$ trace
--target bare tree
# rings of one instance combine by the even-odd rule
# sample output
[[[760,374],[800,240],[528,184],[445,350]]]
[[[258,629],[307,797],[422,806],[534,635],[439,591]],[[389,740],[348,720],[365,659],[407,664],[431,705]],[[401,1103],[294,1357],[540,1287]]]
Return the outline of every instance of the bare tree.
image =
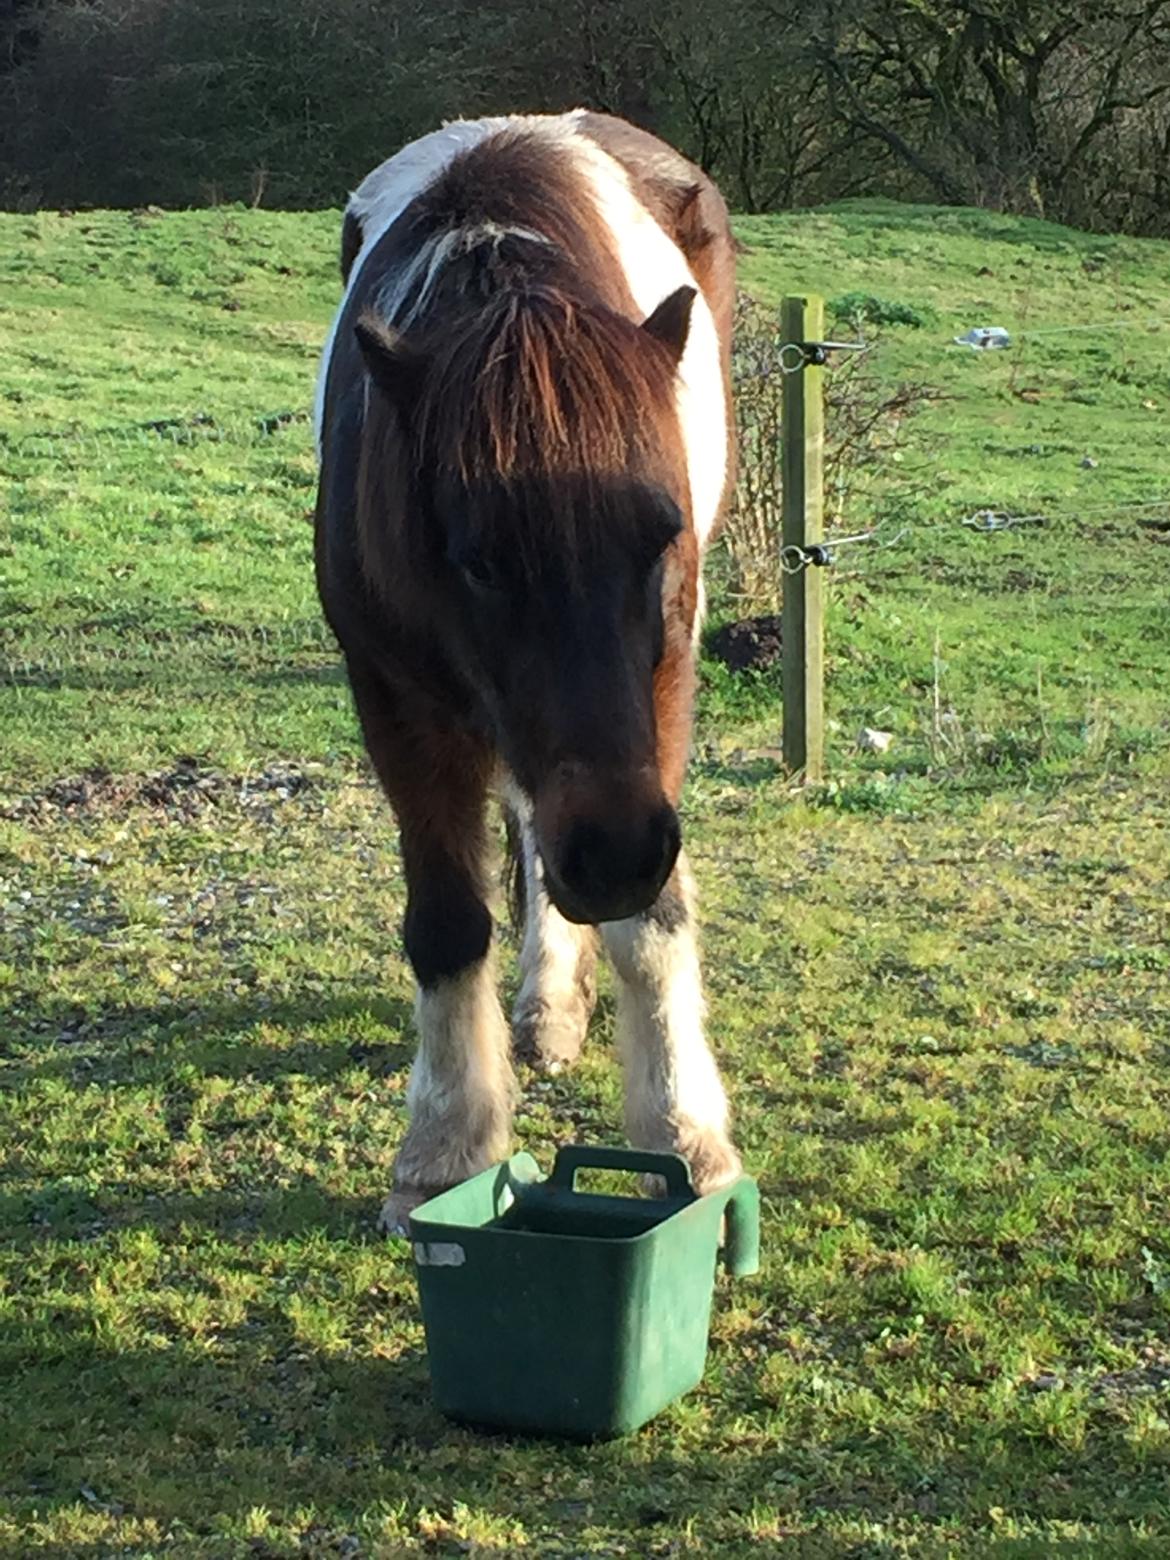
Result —
[[[716,177],[736,209],[759,212],[869,193],[1026,212],[1085,226],[1154,233],[1170,231],[1170,0],[739,0],[680,0],[670,7],[647,7],[642,0],[0,0],[0,200],[11,203],[187,204],[211,197],[300,206],[334,202],[376,159],[445,118],[478,113],[588,106],[629,117],[673,141]]]
[[[1067,217],[1077,202],[1084,171],[1125,112],[1147,112],[1170,94],[1169,0],[925,0],[910,6],[900,0],[820,0],[809,50],[824,78],[834,115],[879,147],[938,199]]]

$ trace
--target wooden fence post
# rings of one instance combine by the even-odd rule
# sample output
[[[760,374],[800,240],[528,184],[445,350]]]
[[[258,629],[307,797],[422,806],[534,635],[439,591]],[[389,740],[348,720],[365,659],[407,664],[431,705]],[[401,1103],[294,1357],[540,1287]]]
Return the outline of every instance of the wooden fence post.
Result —
[[[793,345],[824,340],[824,303],[818,296],[785,297],[781,315],[782,346],[781,359],[786,369],[782,400],[782,549],[803,549],[823,541],[823,368],[810,362],[799,368]],[[807,784],[823,779],[824,702],[823,697],[823,575],[818,566],[791,569],[796,553],[781,553],[788,565],[782,572],[782,633],[783,761],[790,774],[802,774]]]

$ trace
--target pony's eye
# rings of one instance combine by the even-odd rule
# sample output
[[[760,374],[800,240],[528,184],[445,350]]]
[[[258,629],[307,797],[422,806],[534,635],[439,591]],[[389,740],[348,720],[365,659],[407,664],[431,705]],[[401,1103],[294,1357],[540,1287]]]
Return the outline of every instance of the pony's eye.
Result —
[[[483,558],[478,555],[472,555],[461,558],[459,566],[466,581],[475,588],[482,591],[495,591],[501,588],[501,582]]]

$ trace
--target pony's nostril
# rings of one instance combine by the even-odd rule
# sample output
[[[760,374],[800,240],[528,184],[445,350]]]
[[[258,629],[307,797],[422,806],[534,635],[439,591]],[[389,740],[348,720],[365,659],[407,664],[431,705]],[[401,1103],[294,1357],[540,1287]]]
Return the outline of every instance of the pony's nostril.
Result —
[[[677,815],[672,808],[667,808],[655,819],[650,832],[650,841],[646,858],[653,863],[645,875],[647,880],[652,880],[660,887],[670,875],[681,847],[681,832]]]
[[[585,822],[574,825],[561,857],[560,874],[568,886],[578,893],[585,895],[603,886],[604,874],[605,836],[600,827],[592,823]]]
[[[620,826],[605,827],[588,819],[574,824],[559,855],[557,876],[569,893],[601,912],[621,906],[627,914],[651,904],[672,870],[681,843],[677,817],[669,806],[646,819]]]

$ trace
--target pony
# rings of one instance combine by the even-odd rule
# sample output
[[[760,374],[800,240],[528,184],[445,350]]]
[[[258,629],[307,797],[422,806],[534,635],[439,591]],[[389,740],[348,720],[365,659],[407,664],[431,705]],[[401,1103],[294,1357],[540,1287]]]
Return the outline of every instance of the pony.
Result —
[[[452,123],[410,144],[369,173],[348,201],[341,230],[342,299],[324,350],[317,391],[316,576],[324,613],[340,645],[366,750],[397,819],[407,898],[402,940],[417,983],[418,1046],[407,1089],[409,1117],[380,1224],[402,1234],[417,1203],[507,1156],[515,1088],[509,1032],[496,989],[488,876],[488,802],[501,797],[520,884],[523,934],[512,1035],[517,1054],[538,1068],[562,1069],[578,1055],[595,1000],[594,964],[601,941],[616,971],[618,1046],[624,1073],[626,1134],[635,1146],[681,1152],[700,1192],[728,1183],[739,1171],[720,1074],[705,1037],[693,883],[683,851],[677,810],[690,743],[702,552],[720,520],[732,479],[730,348],[735,251],[723,198],[702,171],[652,135],[611,117],[581,110],[557,116],[510,116]]]

